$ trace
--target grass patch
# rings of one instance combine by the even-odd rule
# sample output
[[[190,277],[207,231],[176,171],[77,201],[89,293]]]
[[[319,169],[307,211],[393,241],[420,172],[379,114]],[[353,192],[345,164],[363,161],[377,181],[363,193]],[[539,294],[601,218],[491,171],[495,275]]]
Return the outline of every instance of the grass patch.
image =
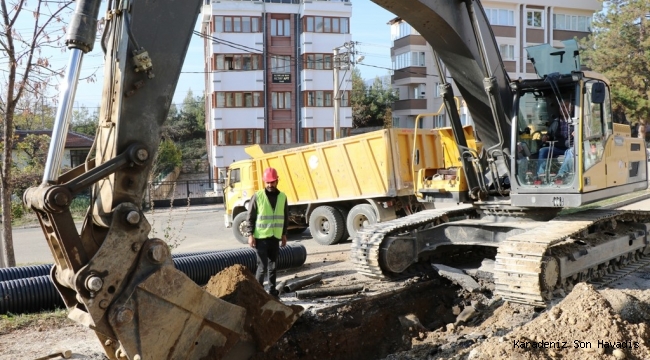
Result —
[[[16,315],[12,314],[4,315],[0,315],[0,335],[4,335],[16,330],[33,327],[37,327],[45,330],[53,328],[58,328],[67,325],[75,324],[74,322],[66,317],[68,313],[66,309],[60,309],[54,311],[31,314],[24,314]]]

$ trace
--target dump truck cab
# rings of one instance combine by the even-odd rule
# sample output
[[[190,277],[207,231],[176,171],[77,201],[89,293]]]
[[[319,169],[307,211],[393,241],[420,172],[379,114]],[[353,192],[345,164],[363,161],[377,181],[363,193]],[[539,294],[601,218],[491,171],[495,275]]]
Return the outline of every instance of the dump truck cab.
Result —
[[[228,167],[226,180],[223,189],[224,206],[226,210],[224,217],[225,226],[228,228],[232,227],[234,219],[240,214],[245,214],[247,211],[248,202],[256,190],[255,183],[256,179],[254,175],[254,162],[251,160],[242,160],[233,163]]]

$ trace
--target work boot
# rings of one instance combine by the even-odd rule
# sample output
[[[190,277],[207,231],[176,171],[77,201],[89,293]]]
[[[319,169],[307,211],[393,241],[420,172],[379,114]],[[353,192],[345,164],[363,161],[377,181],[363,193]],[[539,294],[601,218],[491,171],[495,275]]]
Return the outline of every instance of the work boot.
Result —
[[[276,299],[279,300],[279,291],[275,289],[270,289],[269,292],[270,295]]]

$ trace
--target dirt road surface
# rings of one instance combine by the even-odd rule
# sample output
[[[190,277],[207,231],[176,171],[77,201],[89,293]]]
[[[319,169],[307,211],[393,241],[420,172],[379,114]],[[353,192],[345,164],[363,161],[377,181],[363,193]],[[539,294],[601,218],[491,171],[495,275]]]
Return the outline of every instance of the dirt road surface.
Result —
[[[307,232],[293,241],[304,243],[308,250],[307,261],[302,268],[279,272],[279,282],[309,275],[323,274],[322,287],[359,284],[364,285],[364,291],[353,295],[302,300],[295,297],[295,293],[281,294],[281,300],[287,304],[298,304],[306,308],[305,315],[265,354],[257,354],[256,359],[482,359],[650,359],[650,331],[645,324],[650,322],[650,274],[650,266],[614,282],[604,289],[597,289],[592,285],[579,283],[567,297],[557,299],[544,309],[505,302],[492,294],[490,284],[479,280],[481,287],[478,292],[470,293],[433,273],[397,282],[380,282],[358,275],[348,259],[350,242],[328,247],[315,244]],[[6,333],[0,329],[0,359],[32,359],[62,347],[72,350],[74,359],[104,359],[102,349],[93,332],[69,321],[63,326],[39,325]],[[650,210],[650,201],[628,205],[627,209]]]

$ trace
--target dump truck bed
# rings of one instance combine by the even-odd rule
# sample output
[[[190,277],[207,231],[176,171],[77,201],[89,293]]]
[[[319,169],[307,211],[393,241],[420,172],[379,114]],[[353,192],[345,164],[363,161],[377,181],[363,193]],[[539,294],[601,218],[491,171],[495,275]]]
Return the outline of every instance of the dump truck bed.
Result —
[[[417,129],[417,155],[419,162],[413,166],[414,139],[415,133],[413,129],[386,129],[330,141],[313,144],[265,154],[258,145],[247,148],[246,152],[253,158],[257,184],[256,188],[262,188],[261,177],[264,167],[274,167],[278,172],[280,180],[278,188],[286,193],[290,204],[294,205],[348,199],[363,199],[413,195],[413,172],[425,167],[430,168],[445,168],[451,161],[445,159],[443,146],[438,129]]]

